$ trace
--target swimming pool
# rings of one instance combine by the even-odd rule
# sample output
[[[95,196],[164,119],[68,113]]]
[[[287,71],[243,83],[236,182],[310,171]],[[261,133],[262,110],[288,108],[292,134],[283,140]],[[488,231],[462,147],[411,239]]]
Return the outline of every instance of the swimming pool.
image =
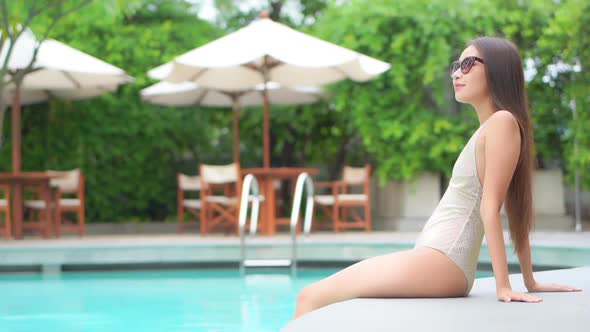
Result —
[[[296,295],[303,287],[336,271],[331,269],[311,269],[300,271],[295,279],[286,274],[249,274],[242,278],[237,270],[177,270],[106,272],[71,272],[51,277],[34,274],[0,275],[0,331],[21,332],[83,332],[111,332],[115,331],[136,332],[172,332],[189,331],[194,332],[213,331],[222,332],[277,331],[290,319],[294,309]]]

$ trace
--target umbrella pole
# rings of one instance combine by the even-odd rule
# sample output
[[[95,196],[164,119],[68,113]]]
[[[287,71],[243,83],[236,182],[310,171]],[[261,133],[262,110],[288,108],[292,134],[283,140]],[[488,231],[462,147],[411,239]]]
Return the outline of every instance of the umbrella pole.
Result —
[[[239,141],[239,116],[240,108],[238,100],[236,97],[232,97],[233,103],[233,128],[234,138],[233,151],[234,163],[239,164],[240,160]]]
[[[15,83],[15,87],[13,99],[11,118],[12,130],[12,167],[13,173],[19,173],[21,169],[21,114],[20,91],[20,87],[21,85],[17,78]]]
[[[8,106],[9,105],[1,100],[0,99],[1,104],[0,105],[0,147],[2,147],[4,143],[4,134],[5,136],[4,127],[4,121],[6,114],[6,113]]]
[[[269,111],[269,103],[268,92],[267,87],[265,82],[263,93],[264,106],[263,123],[263,138],[264,152],[263,150],[264,156],[264,168],[270,168],[270,144]]]

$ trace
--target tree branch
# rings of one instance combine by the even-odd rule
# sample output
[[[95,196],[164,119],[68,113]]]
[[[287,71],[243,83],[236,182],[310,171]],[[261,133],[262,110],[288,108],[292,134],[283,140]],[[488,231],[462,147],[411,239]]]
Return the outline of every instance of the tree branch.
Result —
[[[27,18],[25,22],[21,28],[20,32],[19,32],[14,40],[16,40],[25,29],[29,26],[32,21],[34,17],[36,17],[38,13],[36,10],[36,6],[38,5],[39,1],[40,0],[35,0],[29,11],[28,17]]]
[[[22,34],[28,28],[34,17],[36,17],[39,12],[36,11],[36,7],[38,4],[40,0],[35,0],[35,1],[29,11],[29,13],[25,22],[21,27],[21,29],[16,31],[15,33],[10,36],[11,43],[14,44]],[[7,25],[7,30],[10,30],[8,24],[10,23],[6,23]]]
[[[7,36],[10,38],[11,38],[11,33],[9,27],[8,14],[8,10],[6,2],[6,0],[1,0],[0,4],[1,6],[3,23],[6,31]],[[2,39],[2,43],[5,39],[5,36],[3,34]]]
[[[11,74],[11,79],[15,84],[19,84],[27,73],[31,72],[37,57],[40,46],[47,38],[52,29],[58,22],[62,18],[90,3],[93,0],[86,0],[81,2],[76,6],[64,11],[60,10],[65,0],[61,0],[53,2],[42,8],[37,8],[40,0],[35,0],[32,5],[28,13],[28,16],[23,25],[15,31],[11,31],[8,16],[8,8],[6,0],[0,0],[0,9],[3,15],[2,20],[6,33],[6,37],[3,33],[0,39],[0,53],[4,47],[4,43],[8,38],[10,41],[10,45],[0,71],[0,107],[4,104],[3,97],[3,92],[6,85],[5,77],[8,72],[8,64],[15,44],[18,39],[29,26],[34,18],[39,14],[49,10],[56,6],[61,7],[40,40],[38,40],[33,53],[33,57],[27,67],[22,70],[18,70]],[[0,112],[0,147],[2,142],[2,126],[5,112]]]
[[[66,16],[78,10],[92,2],[94,0],[85,0],[78,4],[78,5],[71,8],[65,11],[61,12],[54,17],[51,23],[46,30],[42,36],[37,42],[31,61],[25,69],[25,72],[30,72],[36,60],[41,44],[47,39],[50,32],[61,19]]]
[[[7,51],[6,56],[3,63],[1,68],[0,69],[0,107],[3,103],[3,94],[4,88],[6,84],[5,80],[5,76],[8,71],[8,64],[15,44],[14,40],[13,42],[12,40]],[[4,42],[3,40],[3,44],[4,46]],[[0,131],[0,135],[1,137],[1,133]],[[13,79],[13,77],[10,78]]]
[[[40,12],[44,12],[50,9],[59,5],[60,6],[66,2],[66,0],[56,1],[55,0],[43,8],[38,11]]]
[[[44,41],[48,36],[50,32],[57,23],[60,20],[64,17],[78,10],[91,3],[94,0],[87,0],[80,2],[78,5],[71,8],[65,11],[61,12],[57,15],[54,18],[52,22],[46,30],[42,37],[39,41],[40,42]]]
[[[279,21],[283,4],[283,0],[271,0],[269,4],[271,8],[270,18],[274,21]]]
[[[5,45],[5,41],[7,40],[6,35],[7,34],[2,33],[0,29],[0,54],[2,54],[2,51]]]

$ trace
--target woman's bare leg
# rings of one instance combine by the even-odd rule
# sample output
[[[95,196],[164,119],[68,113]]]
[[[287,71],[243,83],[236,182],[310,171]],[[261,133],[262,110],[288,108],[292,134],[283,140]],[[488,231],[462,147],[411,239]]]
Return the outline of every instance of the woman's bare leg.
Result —
[[[393,253],[366,259],[308,286],[301,291],[298,296],[294,319],[306,313],[330,304],[350,299],[361,297],[454,297],[464,296],[467,287],[467,281],[461,269],[444,254],[434,249],[428,248],[421,248],[412,250]]]

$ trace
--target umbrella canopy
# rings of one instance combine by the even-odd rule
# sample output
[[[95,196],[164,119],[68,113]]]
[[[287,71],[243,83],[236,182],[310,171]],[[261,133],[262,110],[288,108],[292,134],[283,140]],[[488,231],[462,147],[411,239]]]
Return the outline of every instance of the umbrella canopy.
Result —
[[[252,89],[240,91],[227,91],[205,88],[191,82],[176,83],[160,82],[141,90],[141,96],[144,101],[154,104],[172,106],[199,106],[222,107],[230,107],[234,105],[234,98],[237,98],[240,106],[258,106],[263,104],[263,98],[264,84],[259,84]],[[269,96],[269,100],[272,104],[285,105],[291,105],[313,103],[325,98],[321,89],[316,87],[294,87],[290,88],[284,87],[275,82],[268,82],[266,86]]]
[[[13,77],[22,73],[26,73],[20,85],[7,87],[4,92],[4,96],[12,96],[12,165],[14,174],[20,172],[21,164],[21,119],[20,108],[22,103],[33,103],[42,101],[51,97],[69,99],[79,99],[90,98],[105,93],[115,91],[118,85],[134,80],[121,69],[57,41],[49,39],[39,44],[31,30],[26,30],[15,42],[11,56],[8,62],[8,74]],[[0,64],[5,61],[10,41],[6,41],[0,54]],[[38,53],[30,72],[25,71],[33,58],[36,46],[38,46]]]
[[[35,63],[32,67],[33,71],[27,74],[21,86],[26,89],[77,89],[89,87],[110,87],[129,82],[133,79],[121,69],[55,40],[47,39],[40,44]],[[35,48],[39,43],[30,29],[26,29],[15,43],[8,65],[8,72],[12,73],[26,68],[33,58]],[[11,43],[7,40],[0,54],[0,63],[3,63]]]
[[[389,69],[390,64],[302,33],[266,18],[262,18],[239,30],[212,42],[181,55],[168,64],[155,68],[147,74],[151,77],[177,83],[186,81],[212,88],[239,91],[253,87],[257,84],[273,81],[286,86],[319,86],[348,78],[357,81],[366,81]],[[270,167],[269,127],[269,99],[264,97],[264,167]]]
[[[287,86],[297,85],[318,86],[349,78],[355,81],[366,81],[389,69],[390,65],[384,62],[322,40],[302,33],[264,17],[235,32],[181,55],[174,59],[171,71],[158,66],[147,74],[152,77],[172,82],[191,81],[207,87],[229,90],[242,90],[267,81],[274,81]]]
[[[264,104],[263,93],[266,87],[269,99],[271,103],[281,105],[295,105],[313,103],[319,101],[325,97],[321,89],[316,87],[286,88],[275,82],[271,82],[264,84],[259,84],[253,89],[241,91],[227,91],[204,88],[194,83],[189,82],[179,83],[160,82],[142,90],[141,95],[143,100],[149,103],[168,106],[197,106],[220,107],[232,107],[234,111],[233,132],[234,130],[234,161],[239,163],[239,108],[242,106],[255,106]]]

